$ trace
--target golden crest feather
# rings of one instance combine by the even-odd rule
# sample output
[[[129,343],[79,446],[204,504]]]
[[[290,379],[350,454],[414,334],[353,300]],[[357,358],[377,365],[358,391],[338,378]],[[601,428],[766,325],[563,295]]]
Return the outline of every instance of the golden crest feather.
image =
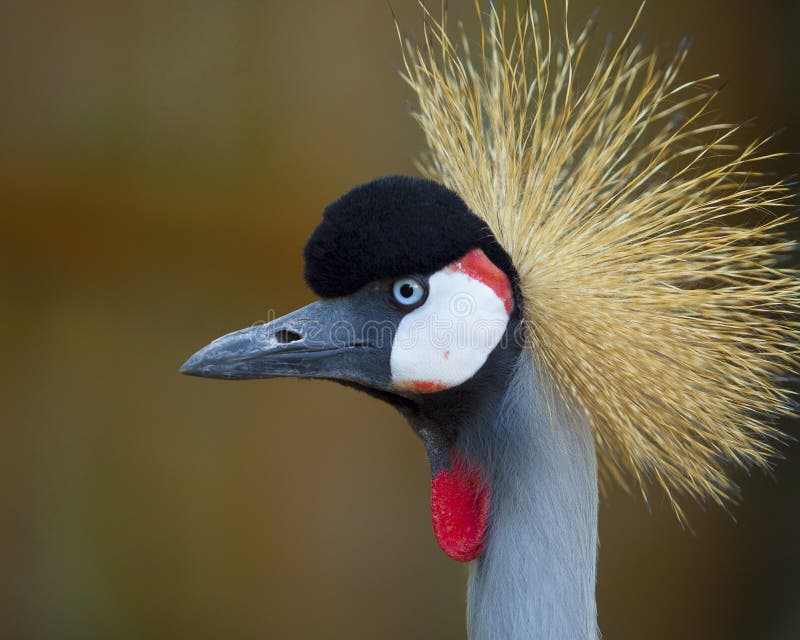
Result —
[[[634,23],[617,48],[606,47],[593,65],[585,60],[592,23],[573,37],[565,26],[562,45],[555,44],[546,3],[540,16],[531,6],[509,16],[492,5],[481,19],[480,40],[471,42],[461,28],[451,37],[445,14],[436,20],[422,4],[426,15],[425,38],[419,46],[403,39],[405,79],[417,95],[417,117],[428,146],[419,164],[423,173],[455,190],[487,223],[512,258],[520,276],[531,350],[565,401],[584,413],[592,425],[604,470],[624,483],[626,475],[660,484],[674,501],[675,492],[722,502],[736,489],[723,468],[725,463],[766,465],[781,435],[771,420],[792,412],[791,391],[781,382],[797,366],[800,289],[797,271],[779,266],[783,256],[795,246],[784,236],[793,195],[786,184],[769,178],[760,167],[769,159],[764,140],[740,147],[734,141],[740,127],[715,122],[709,112],[716,93],[706,86],[715,76],[684,83],[677,78],[687,52],[683,46],[667,65],[632,41]]]

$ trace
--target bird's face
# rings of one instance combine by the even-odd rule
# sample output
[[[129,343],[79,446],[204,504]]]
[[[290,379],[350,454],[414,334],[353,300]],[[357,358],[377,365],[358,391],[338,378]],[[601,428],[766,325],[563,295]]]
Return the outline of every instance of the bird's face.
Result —
[[[197,352],[182,366],[182,372],[196,376],[233,379],[288,377],[330,379],[365,390],[402,410],[425,443],[434,478],[445,480],[447,500],[453,495],[477,498],[483,489],[475,470],[465,468],[460,475],[452,472],[456,459],[457,415],[469,414],[502,390],[522,341],[517,334],[520,301],[514,285],[515,273],[509,259],[487,228],[454,193],[432,182],[392,176],[355,189],[327,208],[323,220],[305,247],[305,278],[322,299],[280,318],[225,335]],[[461,534],[455,546],[438,535],[440,544],[453,558],[470,560],[481,551],[488,507],[486,493],[464,508],[477,510],[466,544]],[[454,504],[441,505],[443,512],[452,513]]]
[[[480,249],[476,248],[432,274],[413,274],[370,282],[352,294],[318,301],[271,322],[254,326],[228,334],[214,341],[187,361],[181,370],[191,375],[232,379],[290,377],[331,379],[406,398],[411,398],[456,388],[475,376],[504,338],[514,307],[513,291],[509,279]]]

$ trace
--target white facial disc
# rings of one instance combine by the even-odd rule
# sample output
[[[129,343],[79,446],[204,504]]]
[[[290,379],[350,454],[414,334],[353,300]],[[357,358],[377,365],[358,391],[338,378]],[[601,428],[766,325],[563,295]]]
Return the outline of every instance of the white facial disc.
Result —
[[[459,385],[473,376],[482,366],[503,337],[510,317],[508,297],[505,301],[487,284],[458,268],[459,263],[455,262],[456,268],[450,266],[430,276],[428,297],[424,304],[402,318],[394,338],[390,361],[392,384],[401,389],[424,393],[439,391]],[[492,263],[488,264],[502,274]]]

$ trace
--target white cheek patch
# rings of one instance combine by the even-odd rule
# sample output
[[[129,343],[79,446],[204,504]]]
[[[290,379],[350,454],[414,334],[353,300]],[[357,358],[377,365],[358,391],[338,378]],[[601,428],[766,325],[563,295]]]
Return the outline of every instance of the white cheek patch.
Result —
[[[471,378],[482,366],[504,335],[513,306],[511,287],[504,273],[488,260],[481,250],[475,250],[429,278],[429,293],[425,304],[409,313],[401,320],[394,338],[390,361],[392,383],[396,388],[422,393],[430,393],[457,386]]]

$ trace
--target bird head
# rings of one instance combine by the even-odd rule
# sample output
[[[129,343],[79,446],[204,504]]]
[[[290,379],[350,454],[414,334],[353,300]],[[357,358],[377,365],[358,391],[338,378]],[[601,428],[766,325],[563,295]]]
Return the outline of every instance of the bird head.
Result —
[[[329,206],[305,248],[305,279],[321,300],[274,321],[225,335],[195,354],[181,369],[189,375],[235,379],[282,377],[327,378],[367,391],[403,411],[425,444],[433,475],[433,522],[441,546],[455,559],[470,560],[482,552],[492,478],[458,446],[469,421],[499,405],[523,352],[527,353],[550,417],[563,412],[591,429],[603,479],[663,488],[680,517],[679,495],[724,502],[737,492],[725,463],[767,467],[782,437],[774,418],[795,415],[794,393],[787,385],[799,362],[800,279],[797,269],[782,264],[795,245],[786,235],[794,199],[792,186],[755,167],[778,155],[765,152],[766,140],[738,144],[740,128],[713,120],[711,76],[691,83],[678,80],[688,51],[682,46],[667,65],[632,42],[632,27],[618,46],[604,51],[593,69],[584,67],[593,21],[576,34],[552,35],[546,4],[543,16],[531,4],[510,20],[493,6],[480,21],[480,48],[470,48],[467,33],[452,38],[445,16],[437,22],[426,9],[424,45],[404,39],[403,76],[417,97],[415,115],[427,143],[418,165],[427,179],[388,177],[357,187]]]
[[[362,390],[393,405],[407,417],[425,445],[433,476],[433,522],[439,543],[448,555],[459,560],[473,560],[482,550],[488,511],[488,492],[478,462],[466,460],[456,448],[460,415],[474,415],[484,405],[498,402],[524,344],[518,279],[511,261],[484,221],[473,214],[457,194],[434,181],[393,175],[355,188],[327,207],[305,248],[305,279],[320,300],[270,322],[223,335],[196,353],[183,366],[181,372],[195,376],[231,379],[290,377],[334,380]]]

